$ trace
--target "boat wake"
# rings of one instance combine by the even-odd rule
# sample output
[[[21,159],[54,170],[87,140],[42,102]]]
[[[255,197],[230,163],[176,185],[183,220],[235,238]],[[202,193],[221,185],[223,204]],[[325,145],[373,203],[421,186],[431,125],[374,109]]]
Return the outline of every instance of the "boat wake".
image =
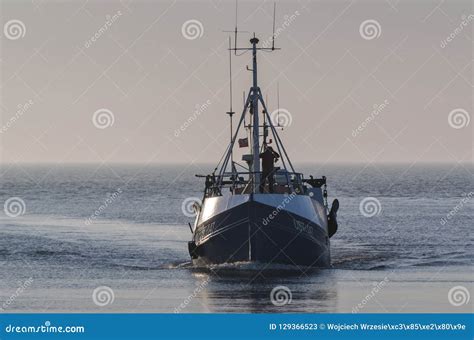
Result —
[[[279,264],[240,261],[242,262],[225,263],[221,264],[203,265],[199,266],[193,265],[189,268],[193,271],[199,273],[206,273],[210,275],[214,275],[227,278],[231,277],[247,277],[264,279],[268,277],[278,277],[299,276],[320,271],[320,269],[313,267]]]

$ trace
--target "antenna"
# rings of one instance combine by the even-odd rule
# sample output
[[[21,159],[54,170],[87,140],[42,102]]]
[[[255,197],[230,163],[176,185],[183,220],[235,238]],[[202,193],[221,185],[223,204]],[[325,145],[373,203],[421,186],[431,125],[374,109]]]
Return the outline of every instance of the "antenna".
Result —
[[[280,121],[279,117],[280,119],[279,113],[280,115],[280,108],[279,91],[279,82],[277,82],[277,126],[280,127]]]
[[[276,3],[274,3],[273,21],[273,25],[272,42],[272,51],[275,50],[275,24],[276,8]]]
[[[229,114],[234,114],[232,106],[233,102],[232,97],[232,64],[231,59],[232,61],[231,41],[231,37],[229,37],[229,77],[230,77],[229,79],[230,97],[230,111],[227,113]]]
[[[235,3],[235,20],[234,43],[234,48],[235,56],[237,53],[237,35],[238,31],[237,27],[238,17],[238,0],[236,0]],[[230,46],[229,47],[230,49]]]
[[[235,3],[235,25],[234,30],[230,31],[228,31],[224,30],[223,32],[229,33],[233,33],[234,35],[234,47],[229,46],[229,50],[230,49],[234,50],[236,56],[237,54],[237,49],[238,51],[237,45],[237,41],[238,33],[248,33],[248,31],[239,31],[238,28],[238,0],[236,0]]]
[[[234,114],[232,106],[232,101],[233,103],[232,96],[232,64],[231,59],[232,61],[231,41],[231,37],[229,36],[229,69],[229,90],[230,110],[226,113],[229,115],[230,121],[230,143],[232,143],[233,129],[232,122],[233,124],[233,114]],[[231,165],[233,168],[233,154],[231,149]]]

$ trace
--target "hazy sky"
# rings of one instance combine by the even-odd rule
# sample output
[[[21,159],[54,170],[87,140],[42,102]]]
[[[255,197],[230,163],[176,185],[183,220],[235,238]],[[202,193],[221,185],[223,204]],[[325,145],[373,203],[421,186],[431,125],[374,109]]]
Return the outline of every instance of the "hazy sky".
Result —
[[[1,162],[218,162],[229,139],[228,116],[228,75],[227,34],[221,31],[234,28],[234,1],[68,1],[9,1],[1,0]],[[281,51],[259,54],[260,86],[268,98],[269,111],[276,110],[276,83],[280,85],[280,108],[290,116],[291,124],[280,133],[293,161],[317,162],[442,162],[472,161],[473,139],[473,37],[474,19],[471,1],[381,1],[278,1],[276,23],[278,34],[276,42]],[[239,1],[239,29],[256,33],[263,43],[271,34],[273,1]],[[244,69],[251,63],[249,54],[234,58],[234,111],[241,112],[243,90],[248,91],[252,74]],[[250,33],[239,36],[239,45],[247,47]]]

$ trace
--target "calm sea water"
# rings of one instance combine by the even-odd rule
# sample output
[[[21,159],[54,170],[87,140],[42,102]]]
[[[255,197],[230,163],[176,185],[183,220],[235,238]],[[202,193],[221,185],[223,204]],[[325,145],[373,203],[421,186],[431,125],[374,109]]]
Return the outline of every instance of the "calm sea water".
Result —
[[[451,302],[449,291],[454,287],[462,286],[472,294],[473,220],[473,166],[456,164],[416,166],[402,165],[342,165],[334,166],[302,165],[297,170],[310,174],[327,176],[330,201],[335,198],[340,199],[339,232],[331,239],[333,268],[325,270],[287,269],[275,265],[262,272],[261,267],[242,264],[202,268],[191,266],[186,244],[191,237],[187,223],[193,219],[184,215],[181,208],[184,198],[202,196],[203,180],[194,177],[195,173],[205,174],[212,170],[211,165],[175,166],[94,166],[90,165],[64,166],[1,166],[0,171],[0,201],[3,205],[11,197],[21,198],[25,205],[24,215],[9,217],[3,209],[0,213],[0,307],[6,312],[235,312],[454,312],[472,311],[472,300],[457,306]],[[291,292],[291,302],[282,306],[273,305],[270,296],[272,288],[285,285]],[[380,203],[380,210],[373,218],[361,215],[360,204],[365,197],[375,197]],[[106,306],[100,306],[92,300],[94,289],[102,286],[111,287]]]

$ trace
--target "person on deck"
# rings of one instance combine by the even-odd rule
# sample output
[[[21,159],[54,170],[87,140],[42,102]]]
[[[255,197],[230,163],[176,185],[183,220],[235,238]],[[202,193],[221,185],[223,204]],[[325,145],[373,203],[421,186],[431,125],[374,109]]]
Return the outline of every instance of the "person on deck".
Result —
[[[269,185],[269,192],[272,193],[274,192],[274,163],[277,162],[280,156],[277,152],[275,152],[271,146],[264,145],[264,151],[259,155],[262,160],[262,171],[259,189],[262,194],[264,191],[265,183],[268,178]]]

